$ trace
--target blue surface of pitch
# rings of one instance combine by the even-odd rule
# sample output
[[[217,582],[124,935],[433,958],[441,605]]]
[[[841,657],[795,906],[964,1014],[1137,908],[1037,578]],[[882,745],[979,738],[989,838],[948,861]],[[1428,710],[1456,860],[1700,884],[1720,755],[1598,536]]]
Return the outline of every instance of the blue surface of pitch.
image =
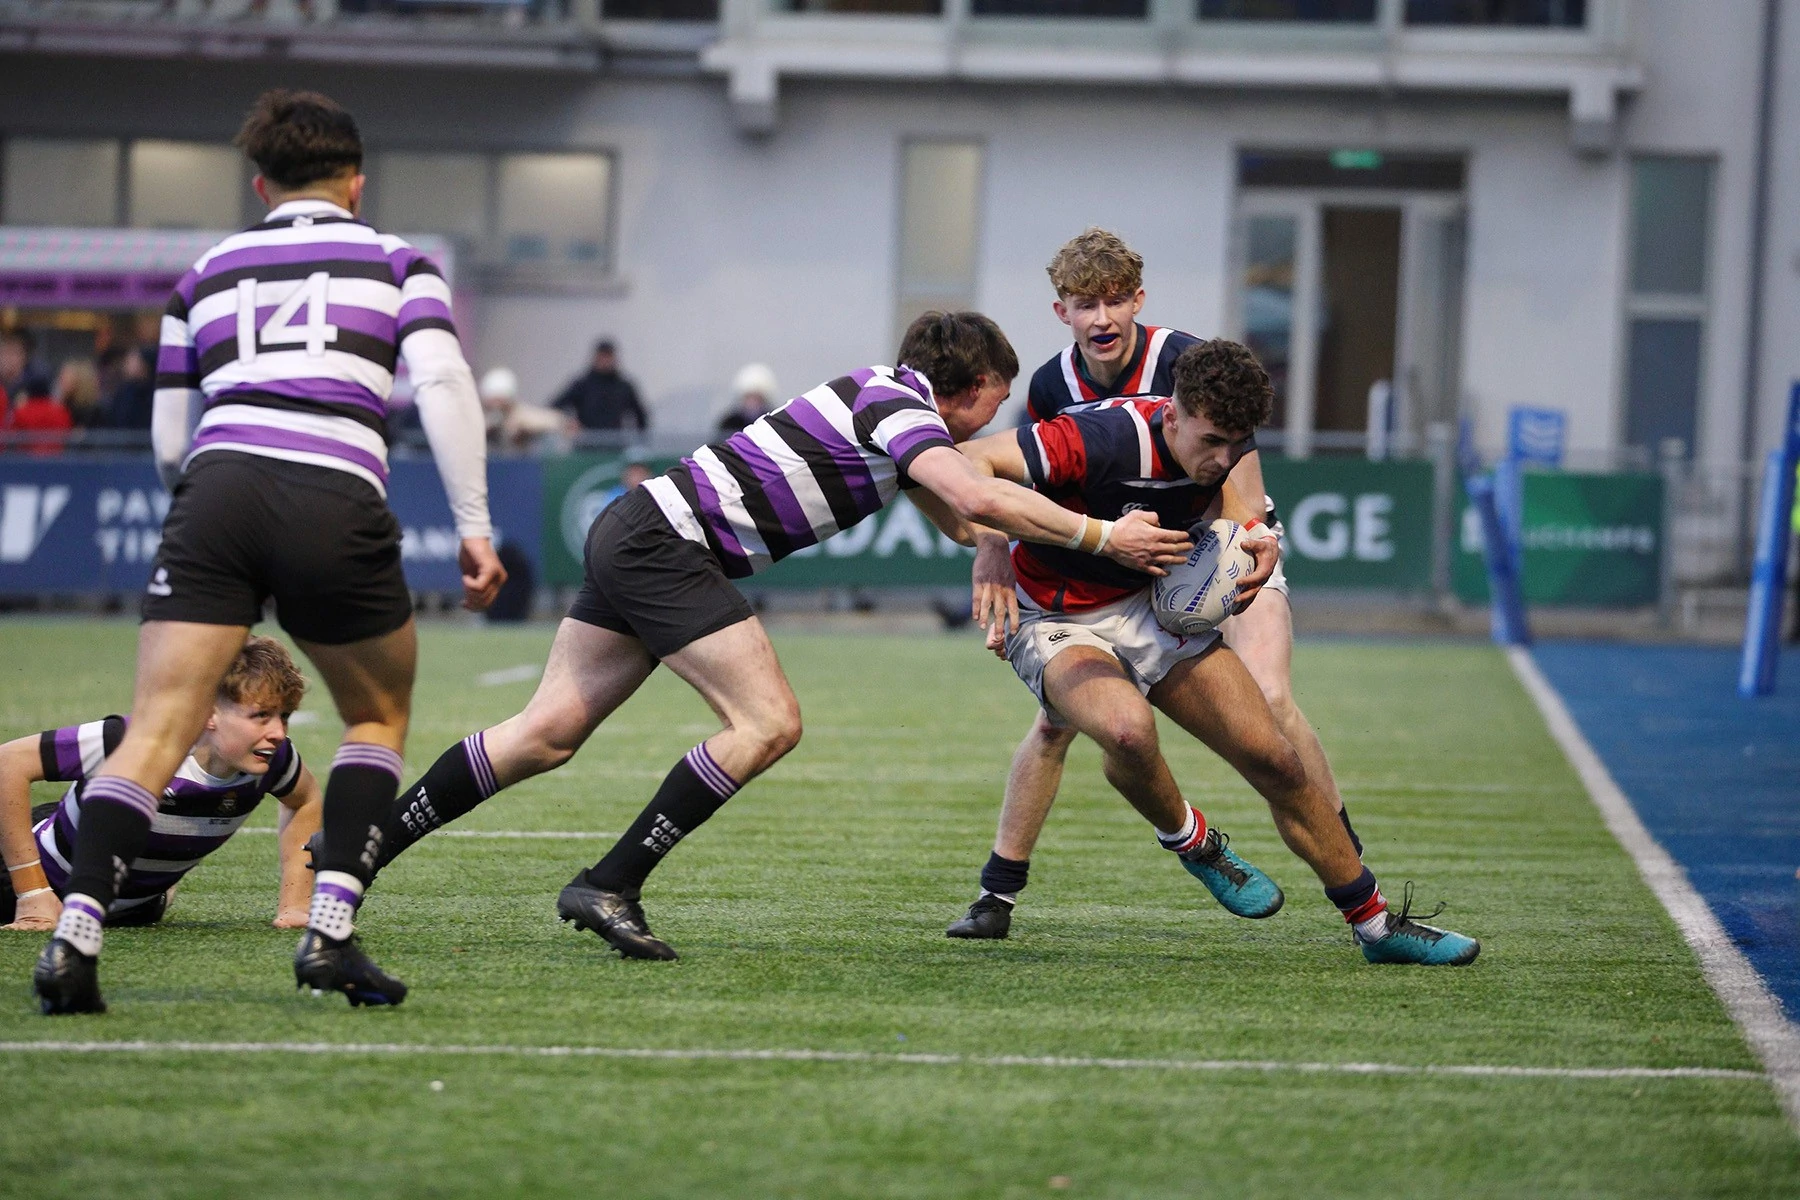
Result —
[[[1549,642],[1534,649],[1534,657],[1654,838],[1682,864],[1688,877],[1794,1019],[1800,1020],[1800,743],[1800,649],[1786,647],[1777,694],[1747,701],[1736,693],[1738,652],[1727,649]]]

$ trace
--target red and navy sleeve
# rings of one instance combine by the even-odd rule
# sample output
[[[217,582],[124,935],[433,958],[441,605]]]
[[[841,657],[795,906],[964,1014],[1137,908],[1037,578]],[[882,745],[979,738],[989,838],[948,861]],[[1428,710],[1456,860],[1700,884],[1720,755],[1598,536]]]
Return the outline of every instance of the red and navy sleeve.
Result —
[[[111,715],[100,720],[46,731],[41,734],[39,742],[40,759],[46,781],[79,781],[91,777],[122,740],[126,725],[125,717]]]

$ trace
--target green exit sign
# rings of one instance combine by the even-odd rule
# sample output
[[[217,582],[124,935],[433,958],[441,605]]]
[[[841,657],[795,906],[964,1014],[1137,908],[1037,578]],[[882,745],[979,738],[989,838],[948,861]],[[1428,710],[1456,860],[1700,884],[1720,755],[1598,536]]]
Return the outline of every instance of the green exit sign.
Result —
[[[1338,149],[1331,152],[1330,161],[1333,168],[1341,170],[1377,170],[1383,165],[1383,157],[1379,151],[1362,149]]]

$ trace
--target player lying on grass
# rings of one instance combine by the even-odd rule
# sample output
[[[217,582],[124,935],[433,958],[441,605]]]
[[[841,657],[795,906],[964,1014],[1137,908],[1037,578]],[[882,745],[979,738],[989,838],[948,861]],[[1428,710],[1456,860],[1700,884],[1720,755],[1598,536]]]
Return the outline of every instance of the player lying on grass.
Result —
[[[287,721],[302,699],[306,683],[283,645],[269,638],[251,637],[228,670],[202,734],[165,789],[141,855],[133,861],[104,917],[107,925],[148,925],[161,920],[181,879],[236,832],[267,795],[279,801],[280,886],[275,927],[304,928],[313,882],[303,846],[320,827],[321,790],[287,735]],[[113,716],[0,744],[0,846],[9,874],[0,887],[0,916],[11,930],[50,930],[58,921],[83,812],[86,783],[124,737],[125,718]],[[72,783],[59,802],[31,808],[30,784],[46,780]]]
[[[997,596],[986,595],[982,620],[993,631],[1010,624],[1003,653],[1041,703],[1044,723],[1086,734],[1101,746],[1107,779],[1156,827],[1158,837],[1231,913],[1256,918],[1276,913],[1284,900],[1277,885],[1228,849],[1222,836],[1184,798],[1160,751],[1153,705],[1223,758],[1267,800],[1283,841],[1314,870],[1370,961],[1461,965],[1476,958],[1478,942],[1392,913],[1328,796],[1281,730],[1259,688],[1217,631],[1197,637],[1174,636],[1158,624],[1149,603],[1150,578],[1112,564],[1065,554],[1055,548],[1019,545],[1011,554],[1018,581],[1018,616],[1010,623]],[[1144,398],[1072,410],[1053,420],[975,441],[961,450],[985,472],[1032,486],[1077,511],[1104,518],[1136,507],[1150,508],[1170,527],[1217,515],[1222,484],[1273,405],[1268,376],[1247,347],[1216,339],[1189,347],[1173,363],[1173,399]],[[1246,585],[1259,585],[1272,567],[1273,539],[1247,542],[1260,561]],[[1043,786],[1046,775],[1016,761],[1008,793]],[[1047,809],[1048,798],[1040,794],[1029,802]]]
[[[1092,227],[1061,247],[1046,269],[1057,295],[1053,310],[1071,330],[1075,341],[1033,373],[1027,397],[1028,416],[1046,421],[1074,406],[1138,394],[1169,396],[1173,389],[1171,370],[1177,355],[1200,340],[1179,330],[1143,325],[1136,320],[1144,305],[1143,260],[1116,234]],[[1074,728],[1052,722],[1041,712],[1015,754],[992,851],[981,873],[981,894],[969,913],[949,927],[952,937],[1005,938],[1017,900],[1029,878],[1030,857],[1053,804]],[[1228,620],[1220,630],[1261,690],[1284,736],[1300,755],[1309,777],[1325,791],[1360,854],[1361,848],[1317,734],[1294,700],[1290,679],[1293,633],[1287,581],[1279,563],[1255,603]],[[1017,611],[1008,549],[997,539],[984,539],[974,570],[977,596],[992,594]],[[1253,503],[1262,497],[1267,513],[1258,513],[1280,538],[1281,528],[1273,500],[1266,497],[1258,452],[1252,436],[1229,477],[1235,490]]]
[[[1185,531],[1159,529],[1154,514],[1134,513],[1109,523],[1076,514],[1031,491],[980,473],[954,447],[990,422],[1019,370],[1016,355],[996,324],[977,313],[927,313],[911,324],[894,367],[866,367],[821,385],[627,494],[604,511],[587,534],[584,586],[558,630],[542,680],[524,712],[449,749],[399,801],[381,839],[384,861],[424,834],[470,810],[504,787],[562,765],[662,661],[698,691],[718,714],[724,728],[684,755],[612,850],[563,889],[557,905],[560,916],[594,932],[627,957],[672,959],[676,951],[650,933],[639,899],[645,880],[666,854],[748,782],[793,749],[802,734],[798,705],[761,623],[733,583],[878,512],[905,487],[932,520],[959,530],[968,519],[1017,537],[1152,570],[1180,560],[1192,545]]]

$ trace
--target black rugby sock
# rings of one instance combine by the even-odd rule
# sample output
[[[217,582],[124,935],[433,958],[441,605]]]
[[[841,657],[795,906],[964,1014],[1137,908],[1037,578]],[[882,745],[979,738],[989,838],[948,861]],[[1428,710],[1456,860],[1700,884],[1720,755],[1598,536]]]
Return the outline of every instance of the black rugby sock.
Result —
[[[467,814],[498,791],[495,775],[485,750],[484,732],[477,732],[444,752],[408,791],[399,796],[382,827],[382,842],[376,867],[382,868],[429,833]]]
[[[1340,819],[1348,835],[1359,858],[1363,855],[1363,845],[1351,823],[1346,806],[1339,810]]]
[[[392,811],[404,764],[399,752],[371,743],[343,743],[336,754],[325,788],[323,807],[324,850],[315,869],[353,875],[365,887],[372,880],[380,860],[384,824]]]
[[[157,805],[156,797],[133,781],[115,776],[97,776],[82,787],[79,825],[65,894],[83,894],[97,901],[103,911],[116,899],[117,889],[130,864],[140,857],[146,844]]]
[[[666,776],[656,795],[607,854],[578,878],[594,887],[635,897],[647,877],[671,848],[705,821],[737,791],[740,785],[715,764],[703,743],[689,751]]]
[[[980,886],[983,893],[996,896],[1010,903],[1016,902],[1017,894],[1023,891],[1028,882],[1029,860],[1013,860],[1003,857],[996,852],[992,852],[980,875]]]

